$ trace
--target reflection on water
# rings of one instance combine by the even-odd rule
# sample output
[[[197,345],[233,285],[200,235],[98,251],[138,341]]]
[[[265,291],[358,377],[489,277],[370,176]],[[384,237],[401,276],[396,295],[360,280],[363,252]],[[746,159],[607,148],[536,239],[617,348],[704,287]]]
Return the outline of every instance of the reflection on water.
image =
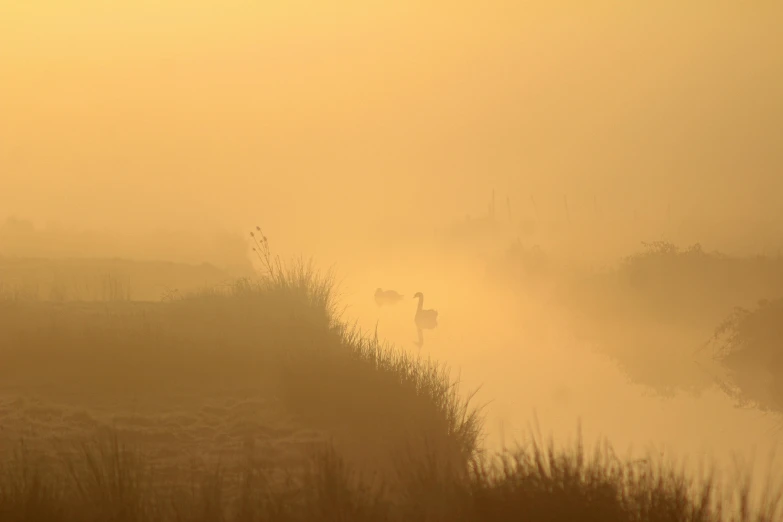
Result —
[[[768,469],[768,456],[783,435],[780,417],[754,410],[736,408],[719,386],[706,387],[698,393],[676,393],[663,397],[646,386],[634,382],[607,356],[573,335],[563,316],[554,305],[497,295],[478,284],[457,289],[443,278],[428,287],[427,295],[437,299],[440,315],[438,328],[427,332],[426,346],[421,329],[417,329],[417,341],[411,342],[416,302],[379,310],[372,302],[373,284],[361,291],[363,280],[355,276],[348,298],[348,314],[369,332],[378,324],[378,335],[398,347],[420,352],[422,356],[445,362],[460,373],[461,388],[466,392],[481,387],[476,400],[486,404],[487,446],[492,449],[526,437],[535,418],[545,436],[550,432],[558,442],[572,441],[579,423],[588,444],[606,436],[619,454],[654,452],[696,464],[700,461],[726,467],[738,455],[747,462],[755,462],[754,473],[763,483]],[[692,364],[694,373],[701,372],[694,360],[684,358],[676,364]]]
[[[416,347],[420,349],[424,346],[424,336],[423,331],[420,327],[416,326],[417,334],[417,340],[415,343]]]

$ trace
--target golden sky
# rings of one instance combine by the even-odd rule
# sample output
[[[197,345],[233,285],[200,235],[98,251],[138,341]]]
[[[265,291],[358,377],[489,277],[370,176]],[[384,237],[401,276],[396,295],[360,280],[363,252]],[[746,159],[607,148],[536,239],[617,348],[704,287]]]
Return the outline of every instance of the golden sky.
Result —
[[[482,211],[491,188],[524,200],[531,193],[591,198],[594,192],[622,203],[653,199],[713,212],[775,212],[783,184],[783,36],[783,3],[768,1],[749,3],[673,2],[348,2],[194,1],[0,0],[0,212],[82,226],[144,226],[218,223],[236,228],[262,222],[300,234],[319,234],[330,227],[364,228],[410,217],[428,223]]]

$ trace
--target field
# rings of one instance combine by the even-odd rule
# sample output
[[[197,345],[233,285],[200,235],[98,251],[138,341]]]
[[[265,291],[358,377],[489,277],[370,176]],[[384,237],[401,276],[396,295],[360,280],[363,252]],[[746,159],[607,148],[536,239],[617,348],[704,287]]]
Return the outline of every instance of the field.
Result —
[[[228,284],[240,274],[205,263],[198,265],[170,262],[96,258],[54,258],[0,257],[0,296],[6,300],[66,302],[73,301],[87,302],[104,301],[157,301],[174,298],[201,288]]]

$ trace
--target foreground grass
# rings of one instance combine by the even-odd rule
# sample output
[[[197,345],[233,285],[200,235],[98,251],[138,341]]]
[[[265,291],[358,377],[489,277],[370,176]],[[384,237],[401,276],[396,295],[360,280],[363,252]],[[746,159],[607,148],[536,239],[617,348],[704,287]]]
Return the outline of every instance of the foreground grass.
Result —
[[[14,522],[121,521],[125,522],[202,521],[248,522],[253,521],[487,521],[516,520],[537,521],[584,520],[609,522],[620,521],[745,521],[772,522],[781,519],[780,495],[764,495],[756,509],[752,509],[749,482],[737,482],[726,498],[711,474],[696,482],[674,467],[650,461],[620,462],[608,446],[599,447],[592,455],[586,455],[580,440],[572,448],[558,449],[532,440],[531,444],[501,453],[492,459],[475,459],[467,475],[439,466],[431,459],[406,461],[399,469],[399,488],[391,490],[382,482],[367,479],[350,467],[333,447],[326,446],[312,454],[305,467],[282,481],[275,478],[275,471],[255,465],[250,454],[239,471],[225,472],[220,466],[186,475],[174,488],[161,488],[155,481],[155,469],[138,453],[120,443],[115,435],[108,434],[44,464],[22,445],[0,468],[0,520]]]

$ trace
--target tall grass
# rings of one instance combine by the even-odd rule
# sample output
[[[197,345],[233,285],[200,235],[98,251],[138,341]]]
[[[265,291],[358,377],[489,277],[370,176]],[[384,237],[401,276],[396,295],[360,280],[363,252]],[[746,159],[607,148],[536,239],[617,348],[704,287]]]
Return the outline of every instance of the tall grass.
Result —
[[[265,521],[448,521],[485,522],[515,520],[538,521],[583,520],[610,522],[717,522],[775,522],[782,516],[780,494],[766,494],[753,509],[748,481],[736,481],[725,491],[712,472],[697,480],[663,460],[620,461],[606,442],[589,454],[579,437],[571,447],[560,448],[533,437],[527,445],[475,460],[467,475],[434,469],[432,460],[409,462],[400,470],[408,488],[396,493],[358,473],[329,445],[313,451],[304,468],[282,480],[274,480],[271,470],[261,468],[248,459],[243,467],[229,472],[217,465],[192,475],[172,488],[156,487],[153,468],[139,453],[119,442],[115,434],[107,433],[44,465],[22,446],[0,470],[0,520],[11,522],[119,521],[124,522],[204,521],[246,522]]]

